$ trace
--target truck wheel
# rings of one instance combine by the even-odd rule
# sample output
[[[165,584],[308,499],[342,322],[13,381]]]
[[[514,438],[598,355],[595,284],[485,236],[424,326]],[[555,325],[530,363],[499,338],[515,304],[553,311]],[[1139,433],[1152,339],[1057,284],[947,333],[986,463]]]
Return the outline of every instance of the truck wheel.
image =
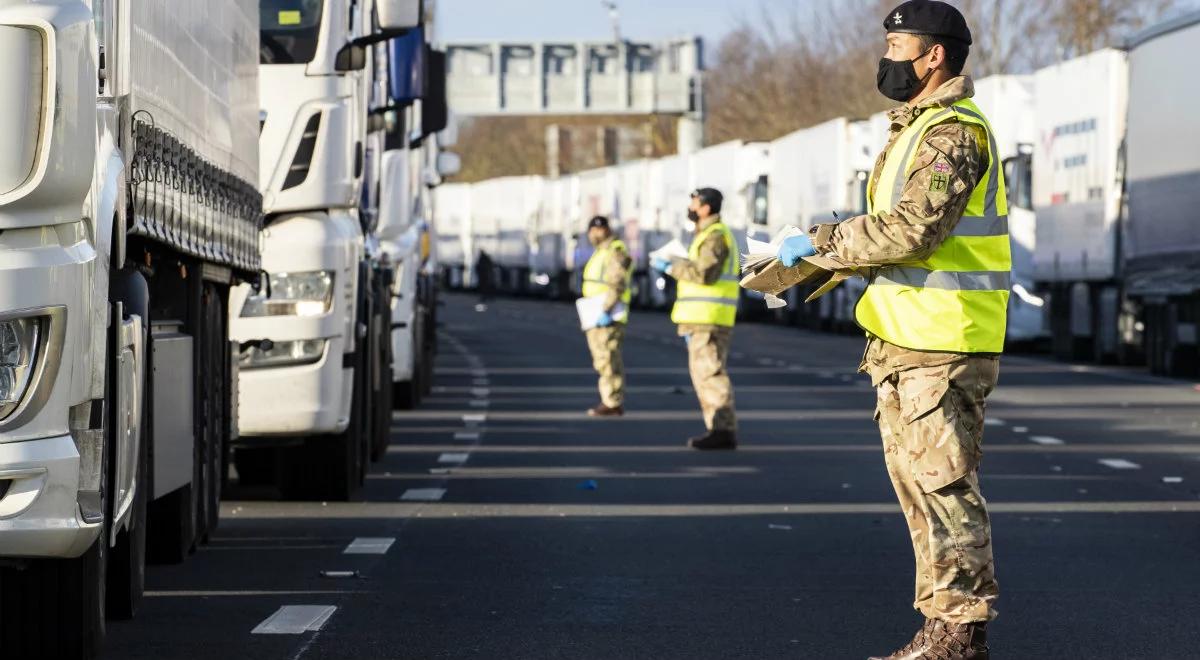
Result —
[[[367,457],[365,449],[364,425],[364,393],[362,371],[365,366],[360,358],[356,363],[354,385],[349,426],[341,434],[306,438],[300,446],[278,450],[279,463],[278,484],[283,498],[291,500],[350,501],[362,483],[363,467]]]
[[[108,476],[112,463],[110,443],[105,443],[100,489],[102,510],[105,514],[99,536],[81,556],[73,559],[36,559],[23,567],[0,569],[0,644],[4,657],[35,658],[91,659],[99,655],[106,630],[106,600],[109,525]]]
[[[143,596],[145,583],[147,490],[150,485],[145,477],[148,473],[148,455],[144,436],[139,444],[139,464],[135,495],[130,516],[130,526],[120,533],[110,555],[107,574],[107,600],[108,616],[118,620],[128,620],[134,618]]]
[[[254,448],[243,447],[233,450],[233,462],[237,472],[239,486],[262,486],[274,484],[275,474],[275,447]]]
[[[400,410],[411,410],[415,408],[417,404],[417,397],[418,385],[414,382],[416,374],[414,371],[414,380],[404,381],[394,383],[392,392],[393,396],[393,409]]]

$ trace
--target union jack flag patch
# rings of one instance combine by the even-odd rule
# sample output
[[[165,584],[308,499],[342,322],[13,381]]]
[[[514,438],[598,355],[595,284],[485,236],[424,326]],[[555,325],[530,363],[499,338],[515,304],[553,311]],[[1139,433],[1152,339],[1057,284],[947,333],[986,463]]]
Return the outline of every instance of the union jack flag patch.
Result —
[[[933,171],[940,173],[949,173],[951,170],[950,166],[944,162],[938,161],[933,164]]]

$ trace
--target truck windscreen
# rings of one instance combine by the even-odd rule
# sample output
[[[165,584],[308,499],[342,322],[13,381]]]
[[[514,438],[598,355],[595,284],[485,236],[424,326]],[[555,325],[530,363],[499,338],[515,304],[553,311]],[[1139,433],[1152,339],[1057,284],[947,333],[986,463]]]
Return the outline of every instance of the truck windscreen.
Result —
[[[261,37],[260,60],[261,64],[294,64],[312,62],[317,49],[324,0],[260,0]]]

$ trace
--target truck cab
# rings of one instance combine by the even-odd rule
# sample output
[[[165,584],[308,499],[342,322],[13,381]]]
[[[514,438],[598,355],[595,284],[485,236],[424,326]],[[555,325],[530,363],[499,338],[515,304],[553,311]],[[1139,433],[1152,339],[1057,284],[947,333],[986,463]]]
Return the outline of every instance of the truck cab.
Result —
[[[423,14],[420,0],[260,0],[260,180],[265,218],[262,236],[263,284],[258,290],[241,286],[231,305],[233,335],[244,347],[240,355],[239,410],[241,440],[234,459],[240,477],[248,481],[275,480],[285,496],[346,499],[361,485],[369,455],[386,441],[387,424],[372,420],[370,412],[385,402],[379,374],[390,368],[386,312],[390,270],[384,266],[374,230],[377,223],[382,124],[369,114],[388,52],[383,42],[418,26]]]

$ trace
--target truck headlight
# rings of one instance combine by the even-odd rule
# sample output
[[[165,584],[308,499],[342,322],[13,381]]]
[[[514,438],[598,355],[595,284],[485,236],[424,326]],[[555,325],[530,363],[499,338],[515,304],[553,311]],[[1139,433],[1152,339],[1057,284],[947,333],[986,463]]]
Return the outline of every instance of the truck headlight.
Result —
[[[262,368],[288,366],[299,366],[318,362],[324,354],[327,340],[323,339],[275,342],[270,349],[262,350],[257,347],[251,347],[241,353],[239,357],[239,367],[243,370]]]
[[[241,312],[242,317],[294,316],[307,317],[318,316],[328,313],[332,307],[334,275],[332,271],[313,271],[294,273],[273,273],[269,275],[269,296],[262,294],[253,295],[247,298]]]
[[[19,405],[29,387],[38,351],[41,332],[41,318],[25,318],[0,321],[0,420],[8,417]]]

